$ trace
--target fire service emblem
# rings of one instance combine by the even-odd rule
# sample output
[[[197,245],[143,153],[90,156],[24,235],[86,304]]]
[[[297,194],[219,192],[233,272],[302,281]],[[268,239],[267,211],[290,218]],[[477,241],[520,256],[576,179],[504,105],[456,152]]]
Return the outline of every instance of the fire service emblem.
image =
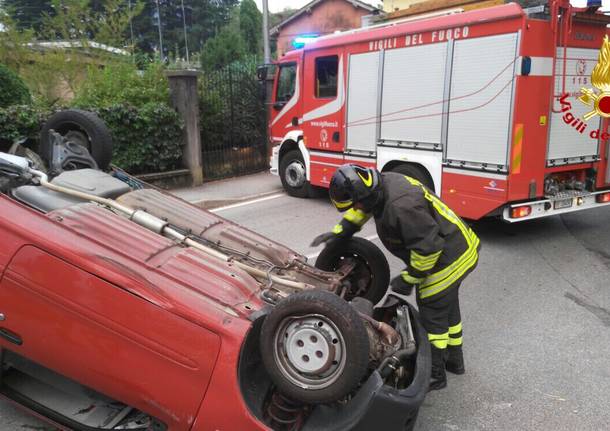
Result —
[[[599,92],[589,88],[581,88],[581,95],[579,99],[581,102],[593,108],[590,112],[586,113],[583,118],[586,121],[596,115],[606,118],[610,118],[610,41],[606,35],[599,53],[598,62],[592,72],[591,77],[592,84]]]

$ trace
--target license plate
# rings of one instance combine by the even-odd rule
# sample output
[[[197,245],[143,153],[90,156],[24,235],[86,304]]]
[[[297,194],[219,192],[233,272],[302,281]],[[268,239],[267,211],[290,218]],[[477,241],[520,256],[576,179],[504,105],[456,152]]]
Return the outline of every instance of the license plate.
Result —
[[[573,203],[573,199],[571,198],[567,199],[557,200],[554,202],[554,209],[561,209],[568,208],[572,207]]]

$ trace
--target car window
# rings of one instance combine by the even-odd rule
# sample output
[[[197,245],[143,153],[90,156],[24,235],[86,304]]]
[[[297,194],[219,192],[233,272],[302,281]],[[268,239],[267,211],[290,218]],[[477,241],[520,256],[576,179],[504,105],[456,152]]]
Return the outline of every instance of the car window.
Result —
[[[276,102],[286,102],[291,99],[294,94],[295,90],[296,78],[296,64],[289,64],[285,65],[280,66],[279,74],[276,97]]]
[[[337,96],[337,85],[338,63],[338,56],[329,56],[316,58],[315,62],[316,76],[316,85],[315,94],[317,98],[333,98]]]

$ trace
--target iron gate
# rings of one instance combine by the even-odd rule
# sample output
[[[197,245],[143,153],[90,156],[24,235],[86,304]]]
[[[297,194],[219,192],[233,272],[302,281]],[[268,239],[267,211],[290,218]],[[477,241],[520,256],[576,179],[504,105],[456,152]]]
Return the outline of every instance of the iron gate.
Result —
[[[266,119],[264,100],[261,96],[261,83],[257,80],[256,69],[256,62],[238,62],[219,70],[204,73],[200,81],[200,115],[203,171],[205,179],[218,179],[261,171],[269,168]]]

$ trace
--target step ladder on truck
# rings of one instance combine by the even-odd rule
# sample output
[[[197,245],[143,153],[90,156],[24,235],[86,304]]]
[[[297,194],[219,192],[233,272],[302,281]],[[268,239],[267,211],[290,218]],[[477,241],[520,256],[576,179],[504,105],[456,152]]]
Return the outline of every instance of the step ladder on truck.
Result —
[[[289,52],[275,63],[268,135],[272,144],[271,173],[278,174],[289,195],[307,197],[313,186],[327,187],[338,165],[353,163],[412,176],[431,188],[462,217],[475,220],[491,215],[513,222],[610,205],[610,180],[608,118],[610,114],[610,93],[603,93],[604,77],[610,77],[610,43],[603,44],[610,18],[598,12],[596,7],[573,8],[567,0],[553,0],[547,5],[526,10],[514,3],[465,12],[385,24],[319,38],[303,48]]]

